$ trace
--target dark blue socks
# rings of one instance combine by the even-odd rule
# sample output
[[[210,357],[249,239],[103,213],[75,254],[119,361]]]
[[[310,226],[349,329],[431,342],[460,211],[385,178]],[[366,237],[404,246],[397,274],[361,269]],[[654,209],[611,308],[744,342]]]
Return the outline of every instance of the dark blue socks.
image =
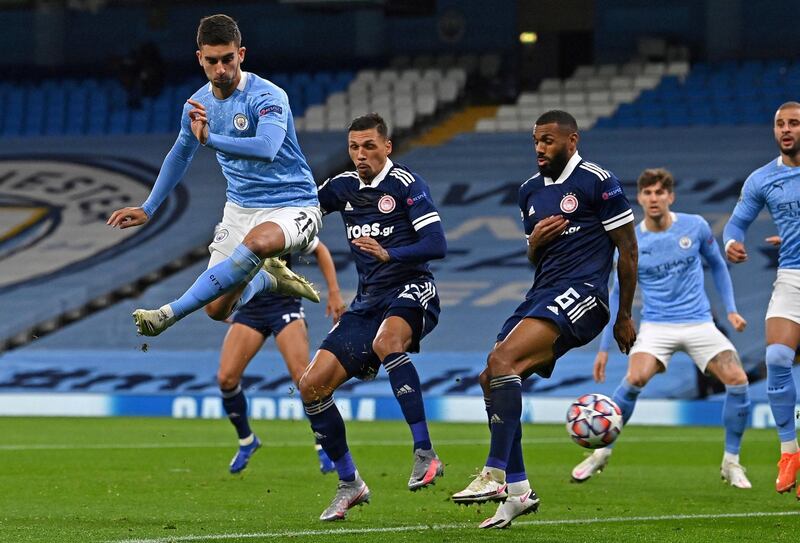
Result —
[[[328,456],[335,464],[340,480],[347,481],[354,481],[356,469],[346,442],[346,432],[344,422],[332,396],[329,396],[320,400],[306,403],[304,402],[305,411],[310,421],[312,429],[316,438]]]
[[[250,436],[252,431],[249,425],[247,414],[247,401],[240,384],[234,388],[229,390],[221,389],[222,401],[223,407],[229,419],[236,429],[239,439],[244,439]]]
[[[506,481],[510,484],[527,480],[521,443],[522,433],[522,426],[520,423],[516,433],[515,433],[506,468]],[[484,397],[488,419],[491,420],[491,399]],[[491,422],[489,426],[491,428]]]
[[[383,364],[387,371],[392,389],[403,413],[404,417],[410,428],[414,442],[414,449],[430,450],[432,446],[429,435],[422,396],[420,381],[417,372],[410,359],[406,353],[391,353],[384,358]]]
[[[490,381],[490,414],[491,442],[489,454],[485,466],[507,471],[514,442],[519,430],[522,407],[521,378],[515,375],[493,377]],[[521,439],[521,432],[518,437]]]

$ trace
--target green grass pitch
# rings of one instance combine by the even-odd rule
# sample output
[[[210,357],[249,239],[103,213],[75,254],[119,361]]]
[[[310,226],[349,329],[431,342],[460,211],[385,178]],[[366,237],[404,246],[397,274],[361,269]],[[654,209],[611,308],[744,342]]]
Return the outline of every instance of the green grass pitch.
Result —
[[[721,428],[664,428],[631,426],[625,430],[607,471],[583,485],[569,483],[569,471],[585,452],[569,440],[563,426],[529,425],[524,428],[525,453],[529,476],[542,501],[538,514],[522,517],[508,530],[478,531],[477,524],[494,512],[495,505],[460,507],[448,501],[449,494],[462,489],[481,466],[487,452],[488,430],[481,424],[431,424],[431,433],[445,467],[445,477],[434,486],[413,494],[405,488],[412,461],[408,427],[398,422],[348,423],[351,451],[372,493],[372,503],[352,510],[345,522],[325,523],[316,520],[335,492],[335,475],[320,475],[310,431],[306,421],[255,422],[254,429],[265,444],[242,475],[230,476],[226,466],[236,447],[234,432],[226,420],[0,418],[0,542],[216,541],[231,542],[279,541],[438,542],[498,541],[651,541],[752,542],[796,541],[800,527],[800,504],[793,493],[779,496],[774,490],[778,449],[775,431],[747,431],[741,457],[755,488],[746,492],[722,484],[719,477],[723,433]]]

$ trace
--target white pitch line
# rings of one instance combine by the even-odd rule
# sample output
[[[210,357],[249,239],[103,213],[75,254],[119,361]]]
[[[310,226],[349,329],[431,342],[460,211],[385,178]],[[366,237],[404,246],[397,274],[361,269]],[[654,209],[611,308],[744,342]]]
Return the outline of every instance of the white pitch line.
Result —
[[[214,541],[234,539],[262,539],[289,538],[317,536],[356,535],[362,534],[389,533],[476,528],[478,523],[453,523],[447,524],[416,525],[376,528],[333,529],[252,533],[240,533],[205,535],[194,535],[146,539],[135,539],[111,540],[107,543],[161,543],[203,541]],[[527,525],[574,525],[616,523],[685,520],[695,520],[739,518],[795,516],[800,515],[800,511],[775,512],[721,513],[652,516],[618,517],[598,518],[518,521],[514,522],[514,526]]]
[[[139,449],[230,448],[232,441],[224,442],[174,442],[86,444],[61,444],[53,443],[31,444],[10,444],[0,445],[0,452],[5,451],[66,450],[120,450]],[[701,438],[693,437],[679,438],[650,436],[652,437],[628,437],[623,440],[627,443],[674,443],[717,442],[722,441],[722,437],[705,437]],[[372,446],[389,447],[405,447],[409,446],[409,440],[352,440],[347,443],[352,447],[368,447]],[[465,445],[487,445],[489,441],[488,431],[485,439],[458,439],[436,440],[436,446]],[[540,444],[572,444],[567,435],[563,437],[531,438],[523,438],[522,443],[531,445]],[[311,444],[311,440],[295,440],[291,441],[263,442],[263,446],[271,448],[292,447],[305,447]],[[748,441],[773,441],[772,435],[759,440],[757,436],[748,436]]]

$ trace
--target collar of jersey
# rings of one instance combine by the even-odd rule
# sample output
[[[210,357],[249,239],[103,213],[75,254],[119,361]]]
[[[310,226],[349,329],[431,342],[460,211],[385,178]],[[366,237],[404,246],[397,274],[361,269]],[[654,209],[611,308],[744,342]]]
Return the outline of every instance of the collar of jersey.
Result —
[[[674,212],[670,211],[670,215],[672,220],[672,225],[666,230],[662,232],[658,232],[658,233],[662,233],[668,231],[672,226],[676,221],[677,223],[678,218],[677,214]],[[640,228],[642,232],[651,232],[647,229],[646,224],[644,218],[640,224]]]
[[[796,167],[785,164],[782,159],[782,155],[779,155],[777,159],[777,160],[776,164],[778,168],[783,168],[792,170],[793,169],[800,168],[800,167]]]
[[[381,183],[388,173],[393,166],[393,163],[388,157],[383,168],[376,177],[375,177],[370,185],[365,184],[359,177],[359,190],[366,188],[377,188],[380,183]]]
[[[572,157],[571,157],[558,179],[554,181],[551,178],[547,177],[544,178],[544,183],[546,187],[553,184],[562,184],[572,173],[582,159],[577,151]]]
[[[245,87],[246,87],[249,76],[249,72],[242,71],[241,74],[240,82],[237,86],[236,90],[240,91],[240,92],[244,91]],[[213,97],[213,87],[211,82],[208,82],[208,88],[209,92],[211,92]]]

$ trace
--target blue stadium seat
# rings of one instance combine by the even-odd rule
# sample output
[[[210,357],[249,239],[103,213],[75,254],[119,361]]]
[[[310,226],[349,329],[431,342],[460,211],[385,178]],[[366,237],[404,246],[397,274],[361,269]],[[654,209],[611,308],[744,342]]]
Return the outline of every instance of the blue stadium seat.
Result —
[[[129,111],[127,108],[120,108],[118,109],[112,110],[108,118],[108,125],[107,130],[109,134],[122,134],[126,133],[128,129]]]
[[[24,120],[22,128],[22,134],[28,136],[42,135],[45,115],[45,94],[41,87],[28,87],[25,105],[25,109]]]
[[[8,136],[16,136],[21,134],[22,130],[22,124],[23,112],[25,105],[26,89],[16,86],[12,86],[6,90],[5,97],[5,104],[3,124],[3,135]]]
[[[324,101],[326,94],[324,89],[322,85],[317,82],[313,81],[306,85],[305,90],[305,105],[311,105],[320,104]]]
[[[127,132],[134,134],[143,134],[148,133],[151,113],[150,110],[152,106],[150,101],[144,100],[141,108],[139,109],[130,110]]]
[[[46,102],[45,119],[43,130],[46,135],[57,135],[65,133],[65,128],[67,103],[64,89],[52,87],[47,90],[45,98]],[[78,123],[83,123],[83,116],[75,121]]]

